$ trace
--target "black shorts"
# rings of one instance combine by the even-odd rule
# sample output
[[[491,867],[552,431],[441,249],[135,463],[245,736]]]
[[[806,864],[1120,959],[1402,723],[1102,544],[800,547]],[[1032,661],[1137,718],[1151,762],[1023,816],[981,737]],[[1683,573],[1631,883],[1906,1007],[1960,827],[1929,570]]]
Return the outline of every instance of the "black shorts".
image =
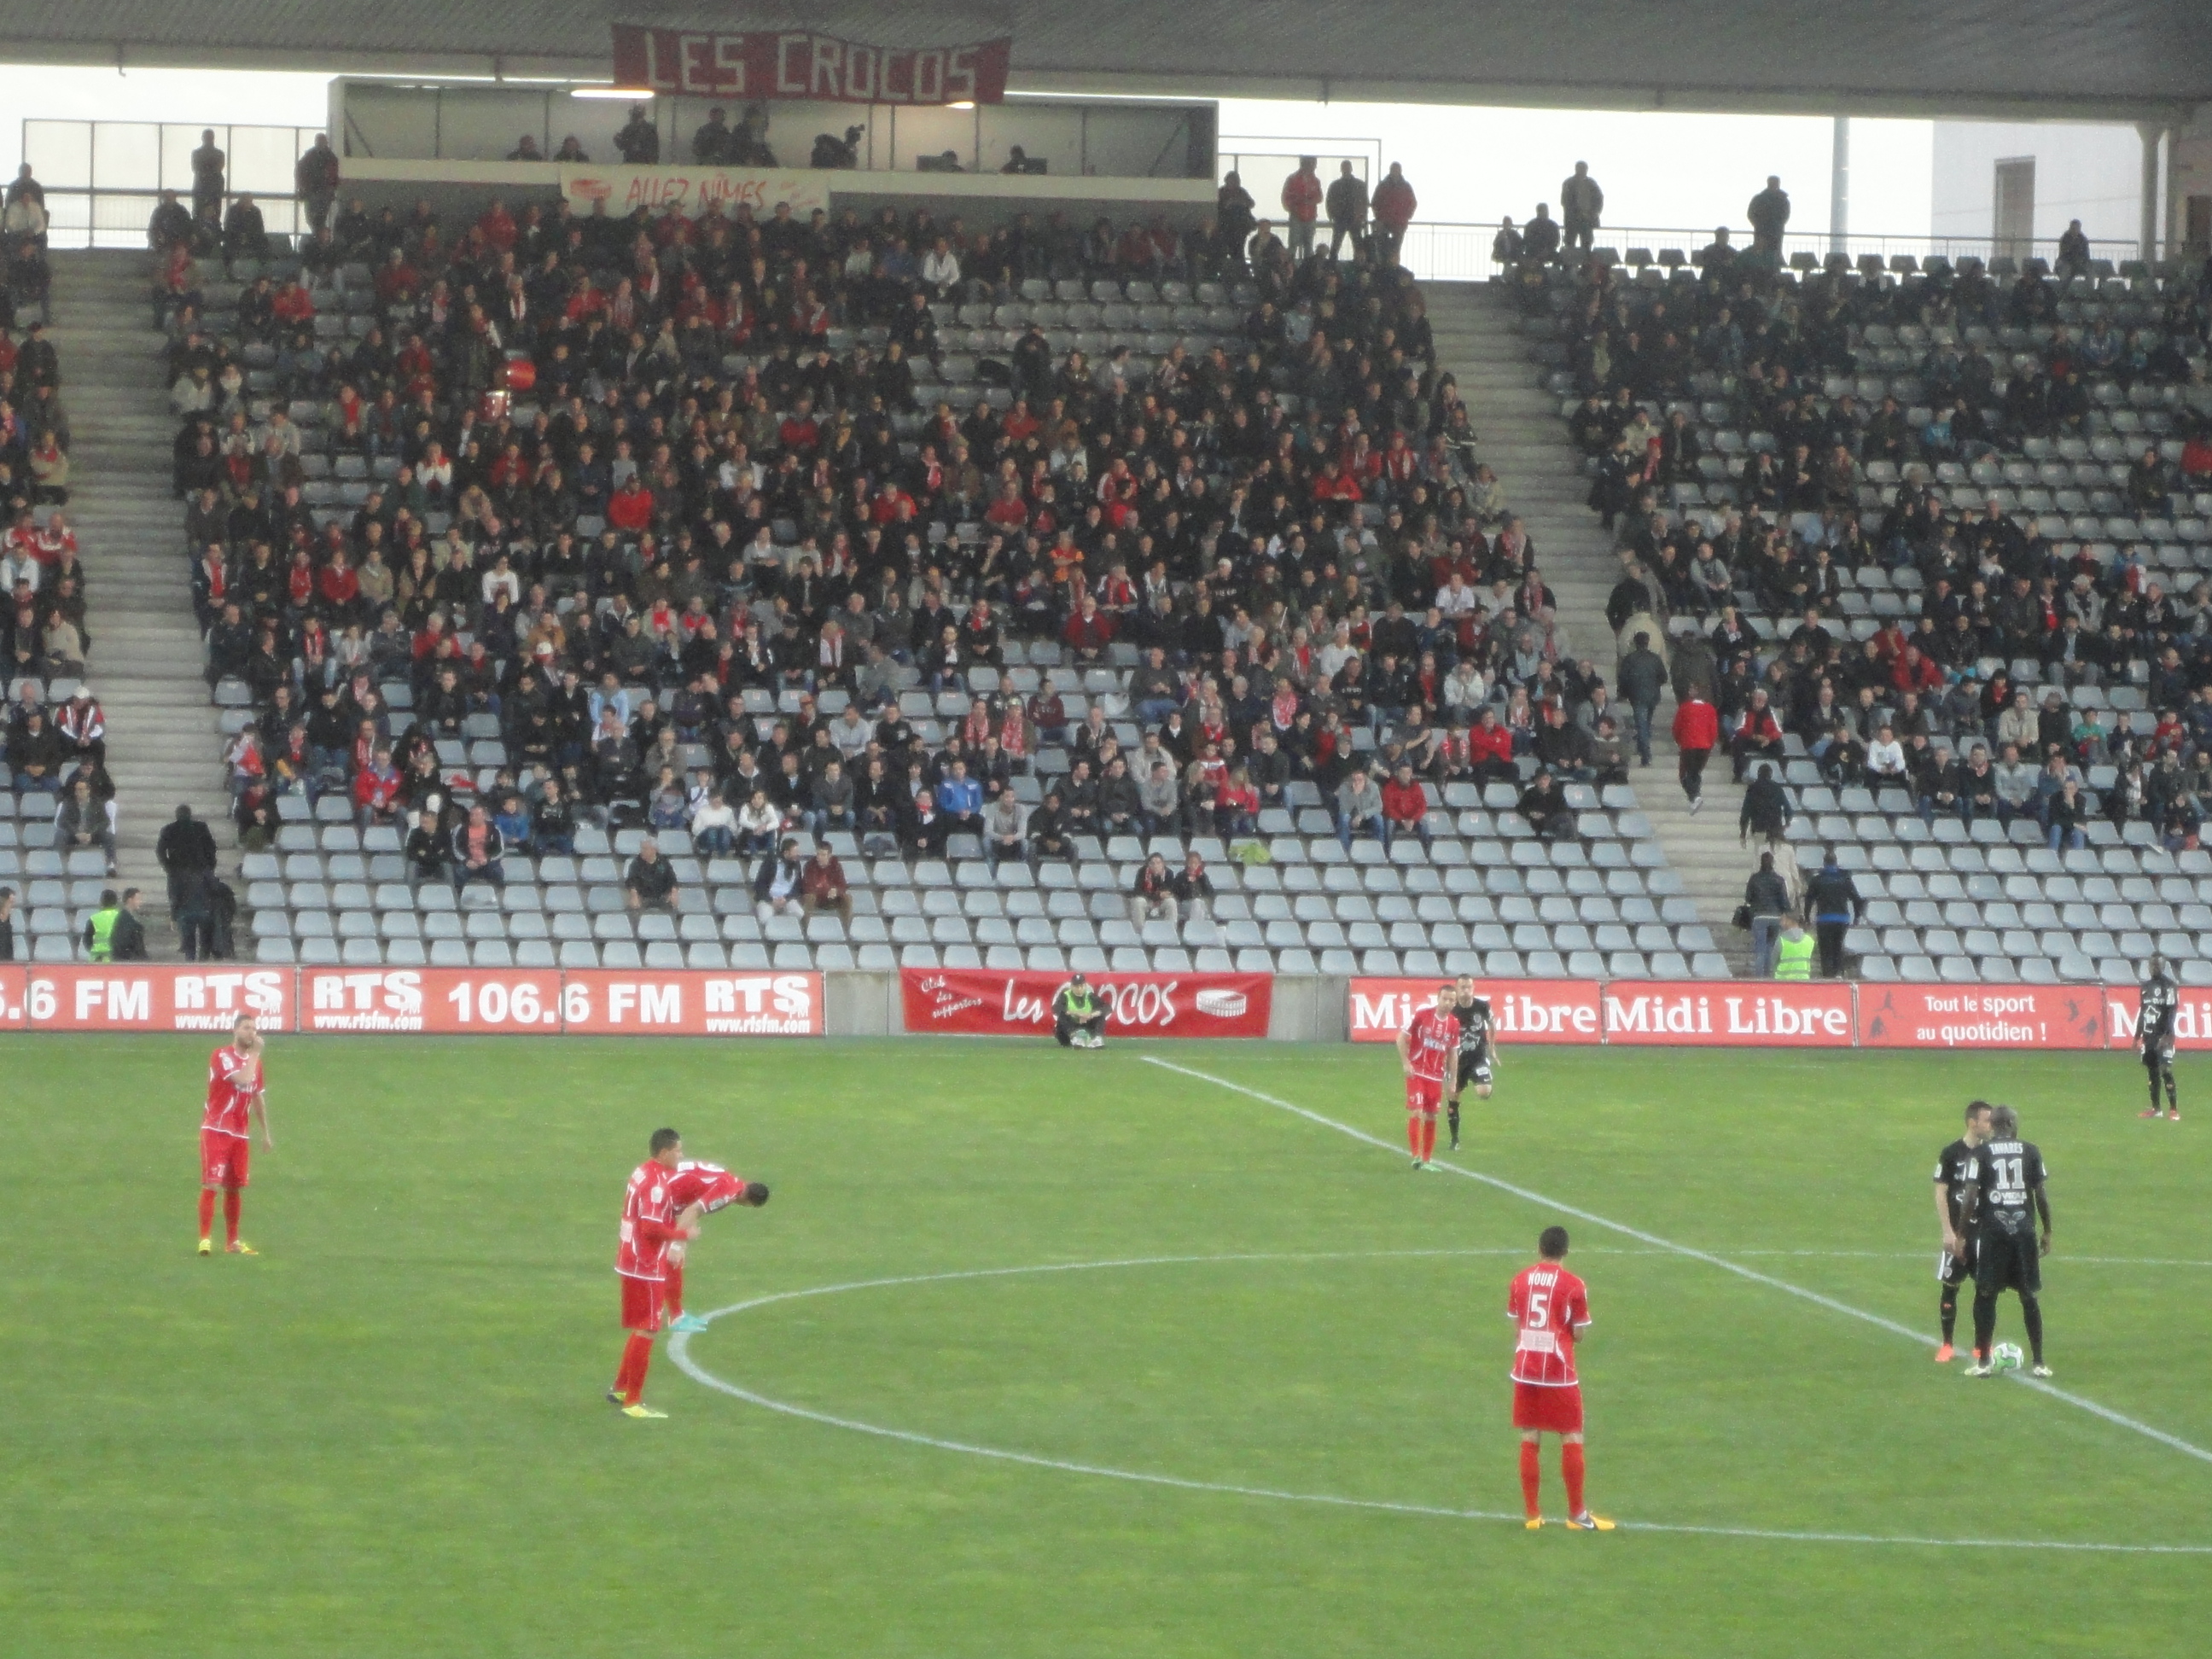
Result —
[[[2040,1252],[2037,1238],[2032,1231],[2013,1234],[1992,1228],[1979,1233],[1974,1243],[1974,1276],[1978,1294],[1993,1296],[2008,1289],[2026,1295],[2040,1292]]]
[[[1492,1082],[1492,1068],[1487,1055],[1478,1051],[1462,1050],[1458,1056],[1455,1084],[1452,1091],[1455,1095],[1472,1083],[1487,1086]]]
[[[1962,1235],[1964,1255],[1954,1256],[1949,1251],[1939,1251],[1936,1269],[1937,1280],[1944,1288],[1955,1291],[1973,1276],[1976,1248],[1973,1237]]]
[[[2171,1068],[2174,1051],[2171,1044],[2162,1042],[2144,1045],[2139,1056],[2147,1070],[2154,1073],[2160,1073]]]

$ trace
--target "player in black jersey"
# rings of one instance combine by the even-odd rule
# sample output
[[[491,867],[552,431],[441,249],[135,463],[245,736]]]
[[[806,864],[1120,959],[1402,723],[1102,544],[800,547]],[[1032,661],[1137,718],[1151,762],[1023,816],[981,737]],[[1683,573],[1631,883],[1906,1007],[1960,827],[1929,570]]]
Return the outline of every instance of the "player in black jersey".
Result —
[[[1476,995],[1473,978],[1462,975],[1455,982],[1452,1011],[1460,1024],[1460,1048],[1446,1106],[1451,1151],[1459,1151],[1461,1122],[1460,1096],[1472,1081],[1478,1098],[1488,1098],[1492,1094],[1496,1060],[1494,1026],[1489,999]]]
[[[2153,956],[2148,976],[2139,989],[2138,1052],[2147,1073],[2149,1104],[2140,1116],[2154,1119],[2163,1116],[2179,1122],[2178,1096],[2172,1067],[2179,1008],[2179,989],[2162,956]],[[2165,1109],[2161,1111],[2160,1091],[2163,1084]]]
[[[1991,1113],[1991,1139],[1976,1150],[1967,1220],[1973,1231],[1975,1362],[1966,1372],[1970,1376],[1989,1376],[1998,1297],[2007,1288],[2016,1291],[2033,1354],[2033,1375],[2041,1378],[2053,1375],[2044,1358],[2044,1329],[2039,1302],[2041,1257],[2051,1249],[2052,1224],[2045,1189],[2046,1170],[2038,1146],[2020,1138],[2017,1115],[2010,1107],[1996,1106]]]
[[[1937,1263],[1942,1343],[1936,1355],[1936,1363],[1948,1363],[1954,1356],[1954,1340],[1959,1290],[1972,1275],[1973,1259],[1966,1222],[1967,1199],[1975,1178],[1977,1150],[1990,1138],[1991,1104],[1977,1099],[1966,1106],[1964,1134],[1941,1150],[1934,1174],[1936,1206],[1941,1231],[1942,1247]]]

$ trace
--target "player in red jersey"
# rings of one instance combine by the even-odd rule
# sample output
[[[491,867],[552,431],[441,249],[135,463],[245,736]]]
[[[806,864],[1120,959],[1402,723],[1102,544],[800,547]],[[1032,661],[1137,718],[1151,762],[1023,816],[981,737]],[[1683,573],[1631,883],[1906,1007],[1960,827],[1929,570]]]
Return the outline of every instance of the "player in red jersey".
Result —
[[[1437,1119],[1448,1076],[1457,1060],[1461,1025],[1451,1010],[1455,991],[1451,984],[1438,987],[1432,1006],[1418,1009],[1395,1041],[1406,1079],[1408,1141],[1415,1170],[1430,1167],[1437,1134]]]
[[[671,1127],[653,1133],[648,1159],[635,1170],[627,1186],[616,1269],[622,1281],[622,1321],[628,1335],[621,1366],[607,1400],[634,1419],[660,1419],[667,1414],[643,1406],[641,1397],[654,1335],[664,1325],[665,1271],[672,1254],[680,1264],[683,1243],[696,1235],[702,1206],[697,1200],[678,1208],[672,1190],[673,1176],[682,1161],[681,1135]]]
[[[1574,1358],[1575,1341],[1591,1322],[1584,1283],[1562,1266],[1570,1245],[1566,1229],[1555,1225],[1545,1229],[1539,1237],[1540,1261],[1516,1275],[1509,1292],[1507,1315],[1516,1325],[1517,1338],[1511,1370],[1515,1390],[1513,1422],[1521,1433],[1520,1471],[1528,1530],[1540,1529],[1543,1524],[1539,1504],[1540,1436],[1548,1431],[1561,1436],[1561,1467],[1568,1498],[1568,1527],[1583,1530],[1613,1530],[1615,1522],[1590,1514],[1584,1504],[1583,1413]]]
[[[768,1202],[769,1189],[764,1182],[749,1182],[720,1165],[702,1161],[681,1160],[670,1181],[672,1200],[680,1210],[696,1203],[704,1216],[738,1202],[757,1208]],[[706,1330],[708,1322],[684,1312],[683,1257],[672,1254],[664,1271],[664,1304],[671,1332],[694,1333]]]
[[[210,1255],[212,1222],[218,1188],[222,1192],[228,1253],[252,1255],[258,1253],[239,1237],[243,1189],[249,1182],[252,1126],[258,1121],[265,1149],[274,1150],[266,1107],[262,1068],[264,1042],[252,1016],[241,1013],[234,1023],[230,1042],[216,1049],[210,1058],[206,1101],[201,1132],[202,1187],[199,1197],[199,1255]]]

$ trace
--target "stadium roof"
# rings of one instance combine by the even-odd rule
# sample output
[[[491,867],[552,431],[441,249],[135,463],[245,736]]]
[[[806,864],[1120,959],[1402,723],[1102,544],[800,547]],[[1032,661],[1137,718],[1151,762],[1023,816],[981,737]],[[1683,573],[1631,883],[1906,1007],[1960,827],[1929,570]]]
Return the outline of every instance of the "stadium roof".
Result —
[[[1565,0],[1538,7],[1514,0],[1088,0],[1082,5],[1017,0],[958,6],[886,0],[751,12],[689,0],[509,0],[483,7],[416,0],[70,0],[65,5],[0,0],[0,57],[13,61],[316,69],[339,72],[604,78],[612,20],[730,28],[799,27],[877,40],[940,41],[1012,33],[1015,89],[1033,91],[1877,114],[2178,119],[2212,93],[2212,40],[2199,0]]]

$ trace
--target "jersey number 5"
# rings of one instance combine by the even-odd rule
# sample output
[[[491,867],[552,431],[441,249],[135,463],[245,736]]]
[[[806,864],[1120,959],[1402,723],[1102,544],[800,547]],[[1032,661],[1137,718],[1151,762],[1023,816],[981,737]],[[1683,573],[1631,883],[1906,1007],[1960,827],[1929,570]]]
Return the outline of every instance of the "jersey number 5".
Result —
[[[1524,1325],[1532,1328],[1547,1326],[1548,1322],[1548,1307],[1550,1293],[1549,1290],[1534,1290],[1528,1296]]]

